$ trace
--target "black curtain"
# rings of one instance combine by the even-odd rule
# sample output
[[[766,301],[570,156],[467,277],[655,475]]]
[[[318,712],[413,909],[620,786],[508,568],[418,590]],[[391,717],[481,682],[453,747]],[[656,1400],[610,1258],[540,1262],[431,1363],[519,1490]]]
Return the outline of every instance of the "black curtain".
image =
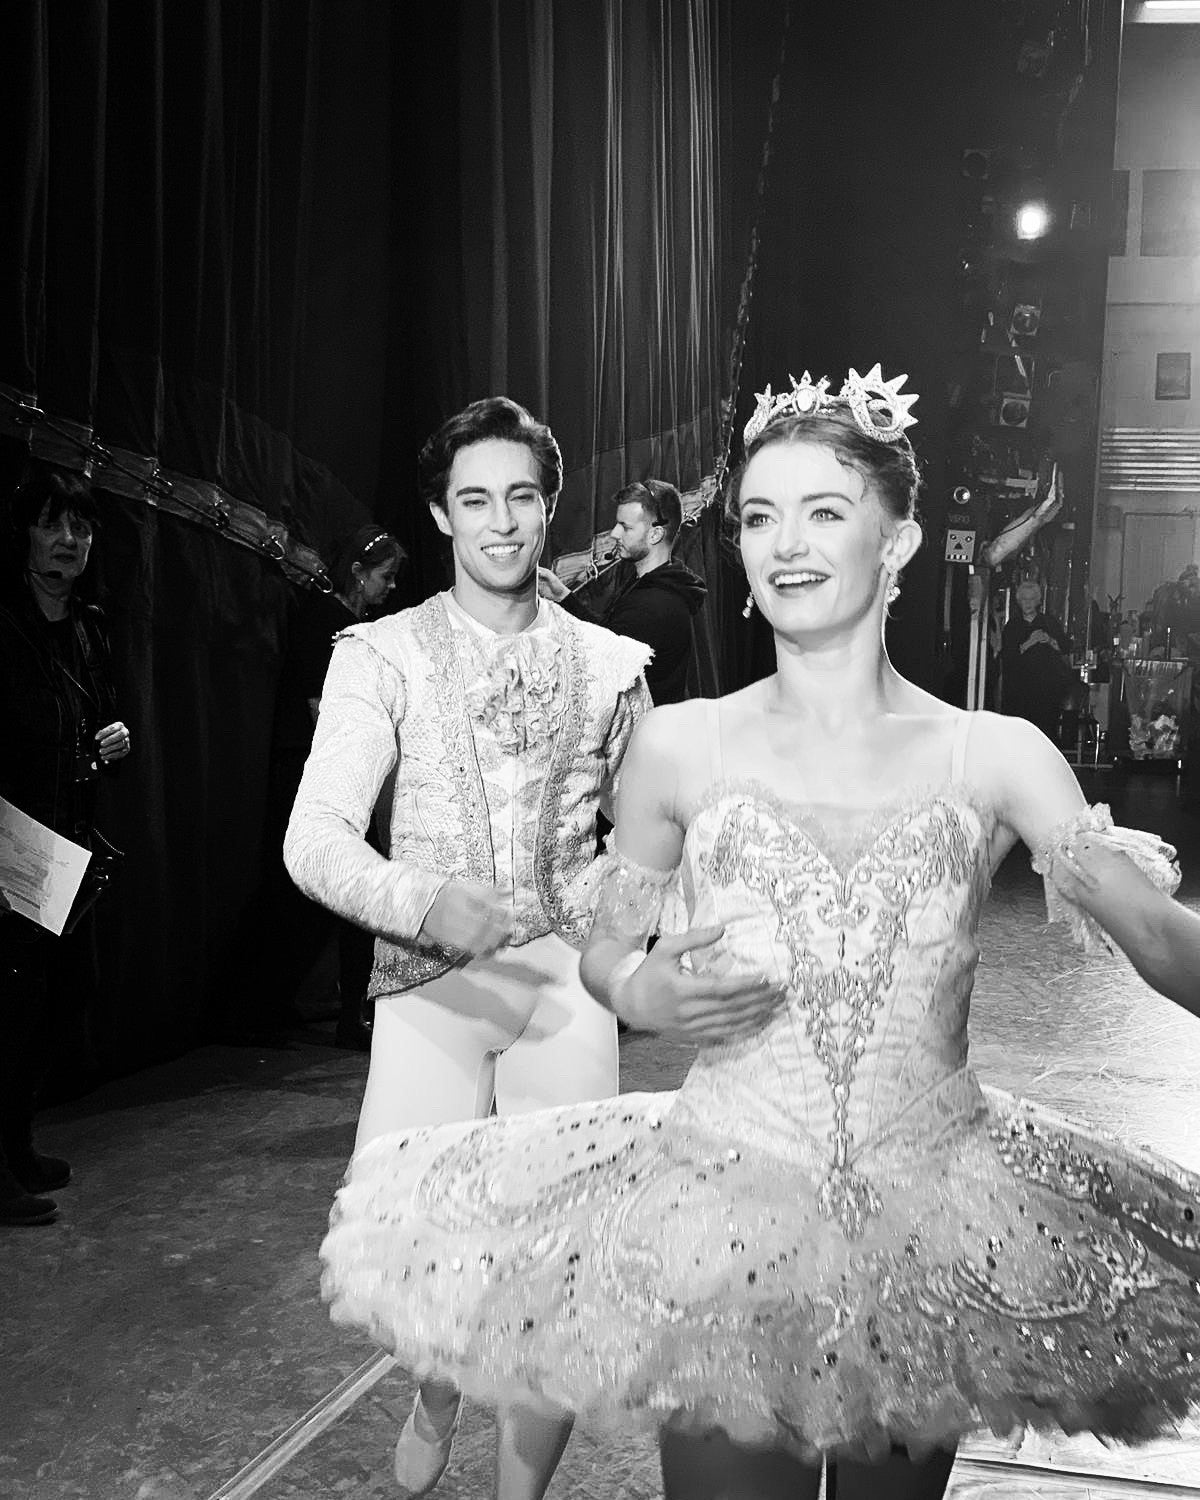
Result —
[[[43,410],[49,421],[20,424],[1,402],[3,478],[9,481],[28,451],[79,468],[94,441],[215,487],[279,520],[325,555],[377,505],[384,445],[392,200],[393,7],[357,0],[93,1],[69,8],[44,2],[5,6],[0,26],[6,152],[0,170],[0,389]],[[104,504],[92,562],[112,633],[121,712],[132,728],[136,752],[104,793],[99,825],[129,856],[100,926],[102,988],[93,1009],[90,1056],[69,1061],[60,1089],[174,1053],[199,1037],[228,940],[258,880],[262,858],[262,808],[276,683],[293,585],[268,555],[234,543],[226,531],[169,515],[93,451],[93,477]]]
[[[457,0],[416,13],[385,0],[96,0],[72,7],[31,0],[0,12],[0,116],[10,148],[0,159],[0,456],[6,481],[28,450],[79,467],[92,440],[219,489],[286,525],[323,555],[370,512],[396,532],[412,557],[400,603],[442,586],[443,557],[414,495],[415,451],[437,421],[472,397],[503,390],[551,421],[564,448],[568,479],[552,537],[555,552],[589,545],[613,489],[654,472],[690,489],[712,468],[726,378],[730,290],[741,277],[744,206],[757,165],[769,78],[731,0],[677,0],[580,6],[569,0]],[[115,479],[95,449],[94,479],[105,504],[93,562],[113,634],[120,700],[137,748],[107,793],[100,826],[130,855],[101,925],[103,986],[93,1027],[99,1072],[108,1074],[171,1054],[198,1038],[213,985],[266,857],[261,818],[274,696],[293,583],[265,552],[236,544],[229,530],[172,515],[136,482]],[[688,533],[686,557],[716,585],[716,512]],[[771,37],[762,57],[774,63],[783,0],[753,0],[744,14]],[[705,626],[703,681],[717,685],[717,615]],[[49,418],[29,425],[13,413],[17,396]]]
[[[787,0],[604,0],[455,0],[417,12],[384,0],[94,0],[70,7],[29,0],[0,9],[0,120],[11,148],[0,156],[0,394],[20,392],[79,431],[224,489],[292,527],[323,551],[369,511],[395,531],[412,557],[401,603],[441,586],[444,561],[414,494],[415,451],[436,422],[466,400],[502,389],[550,420],[563,444],[569,478],[552,536],[555,554],[587,547],[620,483],[654,473],[690,489],[714,467],[728,364]],[[105,1071],[159,1057],[193,1041],[229,936],[258,875],[268,731],[291,585],[269,557],[147,503],[134,488],[109,497],[95,557],[113,624],[123,706],[139,743],[104,812],[104,830],[132,854],[104,924],[106,982],[99,1033]],[[948,324],[956,299],[958,157],[979,120],[979,17],[972,6],[829,8],[794,1],[736,421],[767,381],[882,363],[922,393],[915,436],[928,478],[927,515],[944,504]],[[694,682],[726,692],[770,666],[762,623],[740,619],[744,588],[712,508],[682,535],[679,554],[709,582]],[[899,666],[935,688],[936,560],[930,547],[910,570],[891,639]],[[23,446],[79,457],[49,429],[18,427],[0,403],[10,467]]]

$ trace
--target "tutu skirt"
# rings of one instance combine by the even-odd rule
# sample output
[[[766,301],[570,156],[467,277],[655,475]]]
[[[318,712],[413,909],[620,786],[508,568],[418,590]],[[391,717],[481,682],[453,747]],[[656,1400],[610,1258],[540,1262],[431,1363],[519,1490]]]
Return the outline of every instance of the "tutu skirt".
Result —
[[[1003,1435],[1022,1423],[1133,1441],[1161,1433],[1200,1396],[1200,1178],[1022,1101],[979,1087],[965,1070],[956,1083],[977,1101],[942,1131],[877,1143],[864,1181],[848,1171],[836,1188],[862,1211],[835,1213],[818,1145],[797,1134],[787,1144],[715,1130],[687,1094],[640,1094],[540,1113],[422,1129],[376,1139],[352,1162],[323,1248],[324,1290],[336,1320],[361,1326],[417,1375],[449,1375],[469,1394],[492,1403],[534,1390],[607,1427],[675,1421],[724,1429],[738,1441],[785,1447],[801,1457],[855,1451],[882,1435],[919,1453],[984,1425]]]

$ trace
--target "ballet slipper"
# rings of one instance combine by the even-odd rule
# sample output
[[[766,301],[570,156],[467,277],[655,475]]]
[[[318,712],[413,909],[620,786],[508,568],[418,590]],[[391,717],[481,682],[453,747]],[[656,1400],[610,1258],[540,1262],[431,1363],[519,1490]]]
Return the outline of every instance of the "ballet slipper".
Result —
[[[461,1414],[461,1396],[455,1406],[454,1416],[442,1433],[435,1428],[423,1405],[418,1390],[412,1409],[396,1443],[394,1459],[394,1474],[405,1500],[414,1500],[430,1492],[439,1482],[448,1464],[453,1440]]]

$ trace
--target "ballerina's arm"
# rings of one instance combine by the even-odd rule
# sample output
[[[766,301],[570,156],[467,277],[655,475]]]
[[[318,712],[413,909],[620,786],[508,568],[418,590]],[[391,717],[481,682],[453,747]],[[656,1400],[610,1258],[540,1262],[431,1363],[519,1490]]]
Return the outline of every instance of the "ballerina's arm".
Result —
[[[759,1028],[779,1004],[784,992],[760,977],[744,974],[726,977],[688,973],[679,963],[683,955],[713,946],[724,933],[720,926],[694,928],[679,936],[663,936],[647,957],[646,944],[657,929],[663,901],[681,859],[685,829],[677,812],[679,747],[689,743],[691,704],[651,710],[635,731],[621,770],[613,847],[600,888],[592,932],[582,958],[581,978],[592,995],[633,1027],[690,1042],[718,1042]]]
[[[1036,728],[1021,719],[994,718],[995,733],[985,738],[987,758],[1000,789],[997,810],[1034,853],[1034,869],[1045,876],[1049,918],[1070,921],[1077,940],[1088,951],[1119,946],[1148,985],[1200,1016],[1200,916],[1171,897],[1180,879],[1174,850],[1149,832],[1114,827],[1107,806],[1088,807],[1071,769],[1056,748]]]

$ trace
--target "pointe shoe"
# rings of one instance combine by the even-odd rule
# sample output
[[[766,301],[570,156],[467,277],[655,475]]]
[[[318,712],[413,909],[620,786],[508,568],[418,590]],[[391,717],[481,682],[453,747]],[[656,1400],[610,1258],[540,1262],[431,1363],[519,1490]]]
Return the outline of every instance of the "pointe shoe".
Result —
[[[396,1443],[394,1459],[394,1474],[405,1500],[414,1500],[429,1493],[439,1482],[448,1464],[453,1440],[461,1413],[461,1397],[457,1404],[454,1417],[444,1432],[439,1435],[425,1411],[418,1391],[413,1407]]]

